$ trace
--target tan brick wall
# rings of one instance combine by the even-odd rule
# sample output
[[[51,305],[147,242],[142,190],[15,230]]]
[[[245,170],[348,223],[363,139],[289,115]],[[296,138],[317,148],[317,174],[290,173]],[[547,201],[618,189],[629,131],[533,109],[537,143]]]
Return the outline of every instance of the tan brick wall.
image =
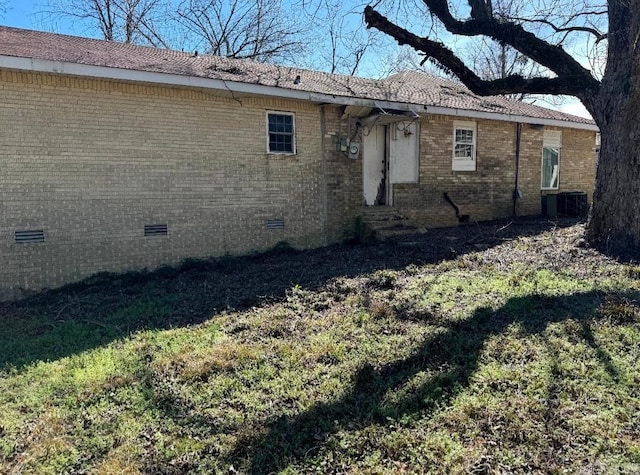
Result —
[[[421,122],[420,163],[420,183],[394,185],[394,204],[421,226],[432,227],[453,225],[457,223],[454,210],[444,199],[445,191],[460,208],[460,213],[468,215],[473,222],[511,216],[513,211],[512,199],[515,181],[516,124],[490,120],[477,120],[477,171],[452,171],[453,135],[454,121],[471,119],[432,115],[423,118]],[[590,202],[594,176],[594,132],[564,129],[560,165],[560,191],[583,191],[588,193]],[[518,215],[535,215],[541,213],[541,168],[543,127],[523,125],[520,145],[519,188],[523,194],[516,211]]]
[[[590,204],[591,202],[595,180],[596,165],[595,160],[595,133],[587,131],[573,130],[563,129],[560,165],[559,192],[565,192],[582,191],[587,192]]]
[[[214,94],[204,91],[29,73],[2,71],[0,75],[0,258],[0,299],[17,295],[21,289],[55,287],[103,271],[118,272],[176,264],[187,258],[240,254],[268,249],[283,241],[299,248],[315,247],[354,236],[363,201],[362,159],[351,160],[337,148],[342,137],[362,140],[339,106],[319,106],[304,102]],[[453,210],[442,198],[445,191],[473,221],[511,215],[515,167],[515,124],[484,120],[477,121],[478,168],[474,173],[451,171],[453,117],[430,115],[421,120],[420,183],[394,186],[394,204],[421,225],[429,227],[457,224]],[[559,191],[592,191],[594,133],[564,130]],[[540,214],[540,175],[543,129],[523,126],[519,185],[524,194],[518,214]],[[265,113],[269,110],[295,113],[297,152],[295,156],[267,154]],[[44,229],[45,243],[15,244],[14,231]],[[168,224],[167,237],[143,237],[144,224]],[[268,219],[285,219],[285,229],[267,230]]]
[[[4,71],[0,75],[0,168],[1,219],[0,224],[0,288],[3,295],[15,294],[18,288],[36,289],[57,286],[102,271],[124,271],[178,263],[185,258],[245,253],[270,248],[282,240],[302,249],[327,243],[323,200],[324,190],[319,107],[307,103],[253,98],[223,98],[199,91]],[[266,153],[266,110],[295,112],[297,151],[296,156],[274,155]],[[13,241],[15,230],[45,229],[46,243],[18,244]],[[168,223],[168,237],[143,237],[144,224]],[[267,219],[285,219],[285,229],[269,230],[266,226]]]
[[[348,138],[349,132],[355,130],[354,120],[349,126],[348,118],[343,117],[343,107],[326,107],[325,115],[326,121],[325,143],[327,162],[327,202],[329,211],[328,222],[328,235],[330,241],[339,241],[356,236],[356,221],[362,211],[363,199],[362,159],[350,159],[344,152],[338,151],[341,138]]]

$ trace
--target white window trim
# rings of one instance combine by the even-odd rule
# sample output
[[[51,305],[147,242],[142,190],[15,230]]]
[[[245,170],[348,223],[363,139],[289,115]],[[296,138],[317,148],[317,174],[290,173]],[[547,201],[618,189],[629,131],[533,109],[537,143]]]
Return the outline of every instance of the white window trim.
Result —
[[[454,121],[453,134],[452,163],[452,171],[476,171],[477,147],[477,123],[474,121]],[[472,159],[465,158],[465,159],[455,157],[456,137],[456,130],[469,130],[473,132],[472,151]]]
[[[282,111],[267,110],[265,115],[266,123],[266,150],[268,154],[275,155],[296,155],[297,151],[296,134],[296,120],[295,113],[290,112]],[[270,139],[269,138],[269,114],[282,115],[287,115],[292,117],[292,124],[293,132],[292,146],[293,152],[271,151],[269,148]]]
[[[562,138],[562,131],[558,130],[551,130],[545,129],[543,136],[543,143],[541,161],[541,190],[546,191],[554,191],[559,189],[560,176],[559,176],[561,160]],[[556,187],[547,187],[543,186],[544,182],[544,149],[557,149],[558,153],[558,158],[556,183]]]
[[[543,147],[541,161],[541,190],[549,190],[551,191],[559,189],[559,183],[560,179],[559,175],[561,159],[561,147],[551,147],[547,146]],[[556,149],[558,152],[558,163],[557,168],[556,187],[547,187],[543,186],[544,182],[544,149]]]

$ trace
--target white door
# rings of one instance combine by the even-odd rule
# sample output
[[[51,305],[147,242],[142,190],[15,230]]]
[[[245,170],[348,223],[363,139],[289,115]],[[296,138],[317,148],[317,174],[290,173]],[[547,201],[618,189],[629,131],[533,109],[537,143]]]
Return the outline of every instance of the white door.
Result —
[[[387,127],[383,125],[378,125],[370,128],[368,134],[363,134],[363,182],[364,198],[365,204],[370,206],[379,204],[386,203],[386,143]]]
[[[389,148],[390,152],[390,180],[391,184],[407,183],[418,183],[418,150],[419,124],[416,122],[399,122],[394,124],[390,124],[390,144]]]

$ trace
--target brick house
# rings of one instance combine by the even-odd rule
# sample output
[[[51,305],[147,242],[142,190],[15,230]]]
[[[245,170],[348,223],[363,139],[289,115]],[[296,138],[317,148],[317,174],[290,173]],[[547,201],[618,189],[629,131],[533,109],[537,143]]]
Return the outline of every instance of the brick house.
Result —
[[[299,248],[317,247],[353,236],[358,219],[370,208],[382,205],[398,211],[422,228],[457,224],[463,216],[471,221],[541,213],[541,195],[580,190],[590,197],[594,179],[595,124],[588,120],[499,97],[479,98],[458,84],[419,73],[402,73],[381,81],[4,27],[0,27],[0,189],[2,217],[0,224],[0,297],[17,297],[21,290],[54,287],[103,271],[117,272],[175,264],[186,258],[246,253],[267,249],[283,241]]]

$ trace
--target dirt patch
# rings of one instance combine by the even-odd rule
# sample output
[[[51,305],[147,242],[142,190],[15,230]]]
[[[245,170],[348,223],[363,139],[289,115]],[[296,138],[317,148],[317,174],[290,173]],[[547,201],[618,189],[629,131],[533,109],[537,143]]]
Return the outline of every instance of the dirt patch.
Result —
[[[118,274],[102,274],[62,288],[37,294],[22,301],[0,304],[0,318],[37,313],[48,322],[87,318],[99,323],[102,317],[121,308],[125,310],[141,299],[166,302],[166,308],[162,311],[152,308],[145,317],[145,311],[130,312],[132,319],[123,323],[123,333],[149,327],[163,328],[196,323],[207,319],[217,312],[227,310],[242,310],[261,303],[282,300],[293,286],[314,290],[327,286],[336,286],[336,280],[360,276],[382,270],[403,271],[409,266],[416,266],[463,258],[467,266],[486,264],[502,267],[512,266],[519,262],[534,267],[573,273],[578,276],[606,267],[612,260],[584,246],[584,224],[573,220],[548,220],[519,218],[430,230],[426,232],[396,237],[383,242],[342,244],[309,251],[277,250],[253,256],[220,258],[208,260],[189,261],[177,268],[163,268],[153,272]]]

